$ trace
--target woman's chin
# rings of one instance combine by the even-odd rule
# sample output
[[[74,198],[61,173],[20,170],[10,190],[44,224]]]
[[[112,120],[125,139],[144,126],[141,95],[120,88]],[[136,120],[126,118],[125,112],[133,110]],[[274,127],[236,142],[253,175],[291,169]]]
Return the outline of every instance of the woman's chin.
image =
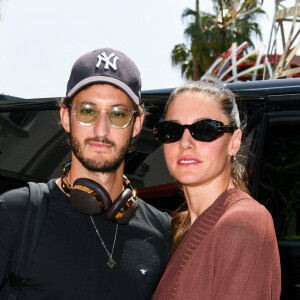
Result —
[[[202,180],[198,177],[200,176],[186,175],[184,176],[178,176],[177,178],[175,177],[177,181],[181,183],[182,185],[187,186],[196,186],[200,184]]]

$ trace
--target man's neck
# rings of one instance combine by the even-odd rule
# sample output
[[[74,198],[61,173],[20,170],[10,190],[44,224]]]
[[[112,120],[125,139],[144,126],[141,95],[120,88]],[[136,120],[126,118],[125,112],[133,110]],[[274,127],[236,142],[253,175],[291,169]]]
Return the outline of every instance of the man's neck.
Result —
[[[74,161],[72,161],[70,170],[67,176],[69,182],[72,187],[75,180],[79,178],[87,178],[97,182],[104,187],[111,197],[113,202],[123,190],[123,176],[124,164],[123,162],[116,171],[107,173],[90,171],[83,167],[81,163]],[[61,179],[57,179],[56,182],[61,189]]]

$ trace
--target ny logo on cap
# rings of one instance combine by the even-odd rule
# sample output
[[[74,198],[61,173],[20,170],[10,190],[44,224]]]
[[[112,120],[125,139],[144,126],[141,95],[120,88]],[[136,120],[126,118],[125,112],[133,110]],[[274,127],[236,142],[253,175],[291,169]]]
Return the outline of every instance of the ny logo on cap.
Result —
[[[117,66],[116,63],[119,58],[113,53],[111,53],[108,57],[107,54],[104,52],[102,52],[100,56],[99,54],[97,57],[98,61],[96,65],[97,68],[99,68],[102,61],[105,63],[104,69],[109,69],[109,66],[113,68],[115,70],[117,70]],[[111,58],[113,58],[113,62],[110,61]]]

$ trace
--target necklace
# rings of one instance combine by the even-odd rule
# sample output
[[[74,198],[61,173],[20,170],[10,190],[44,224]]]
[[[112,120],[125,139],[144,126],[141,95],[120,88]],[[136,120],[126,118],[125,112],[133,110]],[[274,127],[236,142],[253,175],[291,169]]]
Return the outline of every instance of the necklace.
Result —
[[[118,228],[118,224],[116,224],[116,227],[114,239],[112,249],[110,254],[106,247],[104,242],[103,241],[97,228],[91,215],[90,214],[90,218],[92,223],[99,238],[104,248],[108,255],[109,259],[107,263],[107,265],[111,268],[113,268],[115,266],[116,262],[112,257],[116,240]]]

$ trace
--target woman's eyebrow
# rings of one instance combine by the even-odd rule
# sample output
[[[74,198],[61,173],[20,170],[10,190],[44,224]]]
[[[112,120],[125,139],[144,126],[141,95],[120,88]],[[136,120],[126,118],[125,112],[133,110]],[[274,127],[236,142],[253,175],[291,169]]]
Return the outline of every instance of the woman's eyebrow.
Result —
[[[213,119],[210,117],[197,117],[193,118],[192,122],[194,123],[202,120],[209,119]],[[174,122],[176,123],[180,123],[182,121],[175,119],[169,119],[165,121],[169,121]]]

